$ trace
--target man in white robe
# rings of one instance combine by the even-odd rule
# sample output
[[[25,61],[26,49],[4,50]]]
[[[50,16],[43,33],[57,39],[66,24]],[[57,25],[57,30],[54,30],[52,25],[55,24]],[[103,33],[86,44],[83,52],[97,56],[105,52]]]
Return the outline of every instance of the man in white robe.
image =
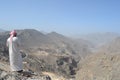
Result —
[[[7,45],[9,48],[9,56],[11,71],[13,71],[22,72],[23,70],[22,57],[20,51],[19,47],[20,49],[20,43],[18,38],[17,35],[16,31],[15,30],[11,32],[10,35],[10,36],[7,40]]]

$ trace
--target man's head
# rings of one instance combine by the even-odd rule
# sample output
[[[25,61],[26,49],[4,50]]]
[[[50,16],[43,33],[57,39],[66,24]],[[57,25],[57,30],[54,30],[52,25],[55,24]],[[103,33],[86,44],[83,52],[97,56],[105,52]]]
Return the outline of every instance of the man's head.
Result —
[[[10,32],[10,36],[16,37],[17,36],[17,32],[14,30]]]

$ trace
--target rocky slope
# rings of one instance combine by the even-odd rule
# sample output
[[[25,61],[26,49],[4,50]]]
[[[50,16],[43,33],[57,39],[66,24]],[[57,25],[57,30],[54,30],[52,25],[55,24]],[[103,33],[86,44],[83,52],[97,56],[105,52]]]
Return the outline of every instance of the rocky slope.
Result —
[[[70,80],[68,79],[63,77],[50,72],[46,72],[38,73],[37,74],[30,71],[24,71],[21,73],[9,72],[5,70],[2,70],[0,66],[0,80]],[[4,66],[2,62],[2,66],[6,67],[5,66],[5,64]],[[73,80],[75,79],[70,79]],[[8,65],[7,67],[9,67]],[[0,64],[1,64],[1,63],[0,62]]]
[[[96,54],[91,56],[87,58],[83,61],[81,61],[80,65],[79,70],[76,76],[76,80],[120,80],[120,75],[119,77],[120,73],[120,53],[118,54],[110,54],[112,55],[108,54]]]
[[[74,55],[78,54],[76,55],[83,57],[85,57],[87,55],[91,54],[90,47],[92,47],[92,46],[88,41],[81,39],[74,39],[67,37],[66,37],[55,32],[52,32],[46,35],[51,38],[52,40],[53,38],[53,40],[57,46],[59,48],[57,49],[59,54],[59,52],[62,53],[66,53],[67,51],[68,54],[71,53]]]
[[[32,79],[43,80],[70,80],[71,77],[71,80],[74,80],[74,75],[76,71],[77,66],[77,62],[71,57],[73,56],[65,55],[54,55],[47,53],[46,53],[42,51],[43,52],[38,52],[35,54],[31,54],[25,55],[25,57],[23,59],[24,69],[24,73],[25,75],[18,74],[14,73],[16,74],[10,72],[10,68],[9,64],[8,57],[2,56],[1,54],[0,59],[0,80],[28,80]],[[33,75],[31,74],[35,73],[35,75]],[[28,76],[29,75],[31,76]]]
[[[110,42],[109,44],[102,46],[98,52],[102,52],[112,54],[116,54],[120,52],[120,37],[117,37],[117,38]]]
[[[120,39],[119,37],[115,39],[109,43],[101,47],[99,51],[96,53],[91,55],[85,59],[81,61],[80,60],[79,68],[78,66],[79,70],[80,71],[78,71],[76,76],[76,80],[120,80],[120,76],[119,78],[120,72]]]

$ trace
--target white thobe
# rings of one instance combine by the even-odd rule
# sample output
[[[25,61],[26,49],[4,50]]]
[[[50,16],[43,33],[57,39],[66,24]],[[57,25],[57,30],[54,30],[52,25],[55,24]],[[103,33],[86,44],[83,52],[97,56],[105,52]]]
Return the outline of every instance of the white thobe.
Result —
[[[7,45],[9,48],[9,54],[10,66],[12,71],[18,71],[23,70],[22,57],[19,49],[20,45],[20,42],[17,37],[13,37],[11,41],[11,38],[8,38],[7,41]]]

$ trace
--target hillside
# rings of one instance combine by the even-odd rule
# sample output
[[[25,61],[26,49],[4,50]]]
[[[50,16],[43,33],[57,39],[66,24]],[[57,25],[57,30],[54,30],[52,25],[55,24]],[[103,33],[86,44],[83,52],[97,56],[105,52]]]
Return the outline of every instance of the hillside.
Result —
[[[101,47],[99,51],[97,52],[102,52],[112,54],[116,54],[120,52],[120,37],[117,37],[117,38],[105,45]]]
[[[59,48],[58,53],[61,49],[63,51],[61,53],[66,51],[66,53],[68,49],[69,51],[68,52],[73,54],[74,56],[76,54],[82,57],[84,57],[90,54],[91,54],[90,48],[92,47],[92,44],[85,40],[81,39],[73,39],[69,37],[66,37],[55,32],[52,32],[46,35],[49,36],[52,40],[53,38],[53,40],[55,43]],[[60,47],[61,46],[63,47]]]
[[[120,53],[118,54],[110,54],[112,55],[108,54],[104,54],[100,53],[102,54],[97,54],[91,55],[91,56],[86,58],[85,60],[80,62],[79,71],[78,71],[76,76],[76,80],[120,80],[120,75],[119,77],[120,73]]]
[[[76,80],[95,80],[93,79],[98,80],[120,80],[120,76],[119,78],[120,72],[119,74],[120,70],[120,37],[117,37],[117,38],[108,43],[100,48],[99,49],[97,52],[98,53],[93,54],[88,57],[87,57],[83,60],[81,60],[78,69],[79,67],[79,71],[78,71],[76,76]]]

